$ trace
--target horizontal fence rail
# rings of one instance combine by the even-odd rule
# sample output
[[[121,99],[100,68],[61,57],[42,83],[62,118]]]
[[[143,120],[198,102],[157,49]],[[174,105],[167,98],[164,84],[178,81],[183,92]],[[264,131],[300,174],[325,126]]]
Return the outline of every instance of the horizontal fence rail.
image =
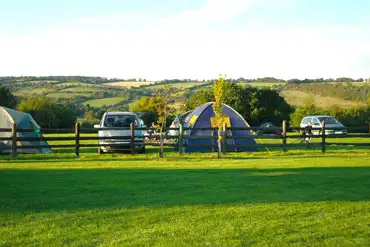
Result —
[[[161,136],[157,128],[147,128],[137,127],[133,125],[129,127],[119,128],[112,127],[108,128],[81,128],[78,122],[74,129],[18,129],[14,123],[11,128],[0,128],[0,144],[5,142],[5,145],[0,145],[0,153],[5,150],[10,150],[11,156],[16,156],[19,151],[30,149],[53,148],[74,148],[76,156],[79,156],[80,148],[97,148],[100,154],[103,148],[114,148],[114,150],[126,150],[134,154],[144,145],[149,145],[157,147],[161,145],[159,140],[165,140],[162,145],[166,147],[174,147],[181,155],[187,147],[197,148],[209,148],[213,151],[218,148],[217,141],[218,139],[217,128],[192,128],[180,126],[179,128],[169,128],[164,131]],[[287,127],[287,122],[283,121],[282,127],[228,127],[224,125],[223,131],[221,131],[223,151],[225,153],[229,150],[241,148],[280,148],[286,153],[290,147],[302,147],[300,141],[305,140],[302,134],[287,135],[287,132],[295,131],[303,133],[305,129],[297,127]],[[309,136],[309,140],[314,139],[320,139],[321,142],[309,143],[310,146],[317,147],[321,147],[322,152],[325,152],[327,146],[339,146],[370,147],[370,125],[356,127],[336,128],[326,128],[324,121],[321,128],[313,128],[318,134]],[[101,131],[126,131],[126,135],[120,137],[119,132],[114,132],[115,136],[107,136],[102,134],[102,136],[81,136],[81,134],[98,134]],[[357,138],[362,138],[369,141],[360,143],[354,142],[335,142],[340,138],[350,139]],[[237,140],[253,140],[257,140],[257,144],[242,144],[228,143]],[[48,145],[41,142],[47,142],[50,141],[70,141],[74,144],[54,144]],[[37,137],[21,137],[17,133],[37,133]],[[191,135],[192,131],[208,131],[208,135]],[[210,140],[210,143],[187,143],[192,140]],[[240,133],[237,131],[249,131],[251,134],[237,135],[233,135],[233,131]],[[263,140],[270,140],[281,141],[281,143],[263,143]],[[257,135],[252,133],[258,131],[273,133],[275,134],[267,134]],[[68,136],[44,136],[41,134],[65,134]],[[344,131],[349,134],[333,134],[336,130]],[[82,141],[96,141],[96,143],[91,144],[79,143]],[[39,142],[39,145],[30,144],[29,142]],[[170,135],[168,131],[174,131],[175,135]],[[327,138],[334,139],[333,142],[328,142]],[[138,135],[137,132],[148,133]]]

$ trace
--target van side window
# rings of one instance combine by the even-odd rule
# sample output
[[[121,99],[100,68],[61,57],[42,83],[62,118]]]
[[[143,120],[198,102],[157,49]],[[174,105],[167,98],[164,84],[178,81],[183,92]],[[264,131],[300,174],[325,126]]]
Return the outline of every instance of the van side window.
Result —
[[[313,119],[311,118],[304,118],[302,122],[302,124],[308,124],[308,122],[309,122]]]
[[[318,119],[317,118],[313,118],[313,122],[312,120],[313,125],[320,125],[320,123]]]

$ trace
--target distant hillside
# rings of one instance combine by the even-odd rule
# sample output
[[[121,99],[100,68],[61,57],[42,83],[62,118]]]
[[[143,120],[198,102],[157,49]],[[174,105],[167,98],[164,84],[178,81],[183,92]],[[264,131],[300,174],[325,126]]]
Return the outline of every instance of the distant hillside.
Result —
[[[145,96],[150,96],[155,95],[158,89],[167,85],[170,85],[176,89],[174,94],[176,106],[180,108],[193,93],[212,87],[214,80],[201,81],[185,79],[164,80],[156,82],[147,81],[144,79],[137,80],[133,79],[111,79],[100,77],[64,76],[50,76],[48,77],[0,77],[0,84],[5,84],[9,87],[13,94],[20,98],[25,98],[37,95],[43,95],[63,102],[68,101],[76,104],[94,107],[98,108],[105,107],[105,109],[122,108],[127,108],[133,102]],[[369,97],[370,87],[370,83],[363,82],[341,83],[336,81],[332,82],[323,82],[319,83],[315,80],[296,81],[294,84],[292,80],[288,81],[267,77],[252,80],[243,78],[235,79],[228,79],[230,82],[249,87],[268,88],[279,90],[289,103],[293,105],[301,105],[312,97],[314,101],[318,106],[330,106],[334,105],[346,108],[356,106],[364,105]]]
[[[367,105],[363,102],[359,102],[348,100],[341,99],[333,97],[322,96],[304,92],[291,90],[285,90],[280,92],[280,93],[290,105],[297,106],[302,106],[308,103],[312,103],[316,105],[318,107],[328,109],[335,106],[342,108],[349,108]]]
[[[282,91],[295,91],[302,92],[310,94],[317,96],[329,97],[338,99],[343,100],[362,102],[366,103],[370,98],[370,83],[359,83],[361,84],[355,83],[313,83],[309,84],[288,84],[282,87]]]

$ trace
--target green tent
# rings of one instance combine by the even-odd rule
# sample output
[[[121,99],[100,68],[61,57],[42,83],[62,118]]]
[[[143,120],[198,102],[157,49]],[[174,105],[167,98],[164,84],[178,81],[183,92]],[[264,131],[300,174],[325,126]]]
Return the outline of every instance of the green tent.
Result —
[[[40,127],[30,114],[14,110],[4,107],[0,107],[0,128],[11,129],[14,122],[18,129],[34,129],[34,132],[17,132],[17,137],[30,137],[28,138],[37,137],[42,137],[42,134],[39,133]],[[51,147],[39,148],[32,148],[22,149],[22,146],[48,146],[48,143],[45,141],[18,141],[17,144],[19,148],[17,149],[18,153],[36,154],[39,153],[51,153]],[[0,153],[9,153],[10,151],[9,149],[5,150],[1,148],[5,147],[11,147],[11,141],[0,141]],[[11,132],[0,132],[0,137],[11,137]]]

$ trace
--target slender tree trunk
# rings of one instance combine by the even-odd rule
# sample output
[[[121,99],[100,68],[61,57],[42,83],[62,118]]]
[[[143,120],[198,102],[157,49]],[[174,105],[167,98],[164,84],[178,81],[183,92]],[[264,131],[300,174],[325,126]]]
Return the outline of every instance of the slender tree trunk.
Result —
[[[159,153],[160,158],[163,158],[164,157],[163,146],[164,140],[163,135],[164,129],[166,125],[166,120],[165,118],[164,122],[161,127],[160,136],[160,155]]]
[[[218,158],[221,158],[221,152],[222,152],[221,148],[222,144],[221,146],[222,141],[221,136],[221,130],[219,127],[218,132]]]
[[[164,132],[160,131],[160,150],[159,157],[162,158],[163,158],[163,133]]]

